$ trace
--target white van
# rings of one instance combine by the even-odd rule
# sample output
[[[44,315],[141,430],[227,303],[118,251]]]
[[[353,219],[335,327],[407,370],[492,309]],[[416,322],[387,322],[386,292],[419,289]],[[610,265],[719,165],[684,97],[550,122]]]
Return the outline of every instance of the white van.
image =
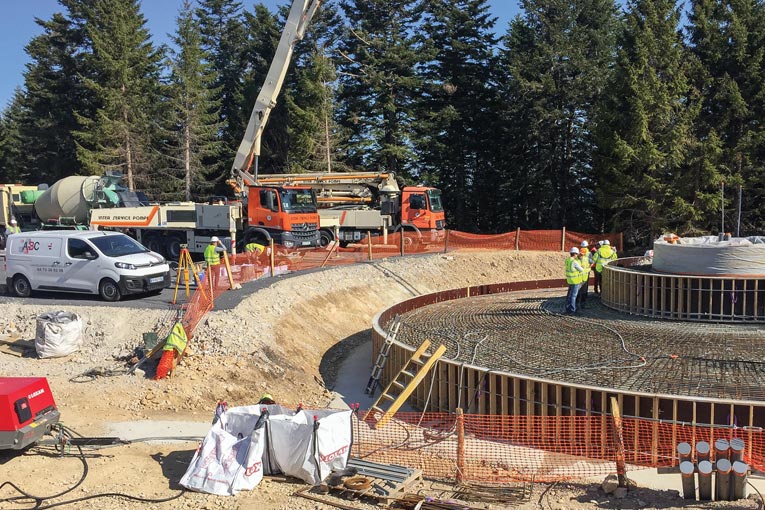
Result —
[[[123,295],[158,292],[170,285],[170,269],[165,259],[160,255],[149,250],[133,239],[121,233],[101,231],[68,231],[26,232],[9,235],[6,248],[6,280],[9,291],[18,296],[27,297],[34,290],[99,294],[104,301],[118,301]]]

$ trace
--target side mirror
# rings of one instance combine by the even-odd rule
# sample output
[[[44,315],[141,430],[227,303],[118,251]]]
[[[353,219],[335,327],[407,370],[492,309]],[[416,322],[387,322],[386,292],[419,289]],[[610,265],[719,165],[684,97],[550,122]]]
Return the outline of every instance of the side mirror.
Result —
[[[93,260],[97,258],[97,256],[93,253],[89,251],[85,251],[83,254],[84,258],[88,260]]]

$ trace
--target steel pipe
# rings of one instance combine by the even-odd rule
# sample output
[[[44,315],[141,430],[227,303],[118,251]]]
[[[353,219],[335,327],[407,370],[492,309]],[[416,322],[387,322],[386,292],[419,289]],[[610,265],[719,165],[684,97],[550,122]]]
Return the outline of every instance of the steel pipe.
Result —
[[[683,462],[691,460],[691,453],[692,449],[690,444],[686,442],[682,442],[677,445],[677,451],[679,463],[682,465]]]
[[[684,499],[690,500],[691,499],[695,499],[696,495],[696,490],[694,476],[695,468],[693,463],[687,460],[680,463],[680,469],[682,481],[683,493]]]
[[[746,493],[748,466],[745,462],[737,461],[733,463],[732,470],[732,487],[733,499],[736,500],[743,499],[747,497]]]
[[[730,482],[731,464],[729,460],[725,458],[722,458],[716,461],[716,468],[717,472],[716,477],[716,487],[715,500],[722,501],[730,500],[731,498]]]
[[[722,438],[716,440],[714,444],[715,452],[715,460],[726,459],[727,461],[729,457],[730,447],[730,442],[726,439]]]
[[[711,462],[707,460],[703,460],[698,463],[698,478],[699,500],[706,501],[712,501],[712,476],[713,466]]]
[[[734,438],[729,441],[730,449],[730,459],[732,463],[743,460],[743,454],[745,446],[744,440],[740,438]]]

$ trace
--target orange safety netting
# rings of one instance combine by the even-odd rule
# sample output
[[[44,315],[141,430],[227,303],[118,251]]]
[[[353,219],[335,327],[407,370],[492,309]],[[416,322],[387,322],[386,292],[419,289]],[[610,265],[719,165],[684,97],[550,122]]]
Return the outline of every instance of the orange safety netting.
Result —
[[[354,455],[374,461],[399,464],[421,469],[426,476],[439,479],[456,479],[458,472],[464,481],[501,482],[526,480],[549,481],[603,476],[617,472],[617,436],[612,416],[550,416],[464,415],[461,435],[456,414],[438,413],[400,413],[381,429],[375,429],[374,424],[358,420],[354,425]],[[663,423],[646,419],[628,418],[623,420],[622,439],[626,470],[677,466],[676,446],[681,442],[692,444],[702,440],[713,444],[715,438],[742,438],[745,444],[744,459],[754,469],[763,469],[765,451],[762,430]]]

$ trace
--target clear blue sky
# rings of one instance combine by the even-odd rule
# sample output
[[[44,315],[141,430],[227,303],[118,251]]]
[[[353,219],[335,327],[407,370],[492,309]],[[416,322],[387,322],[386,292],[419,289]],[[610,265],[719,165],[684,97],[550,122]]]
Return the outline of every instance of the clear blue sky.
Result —
[[[53,13],[63,11],[57,0],[1,0],[2,6],[0,13],[0,46],[3,50],[0,77],[0,111],[6,107],[12,96],[15,88],[22,85],[25,65],[29,60],[24,48],[32,37],[40,33],[40,27],[33,21],[36,17],[45,20],[50,19]],[[142,4],[142,11],[147,19],[148,27],[156,44],[166,43],[168,39],[167,34],[174,32],[174,26],[181,0],[144,0]],[[503,35],[510,19],[518,12],[517,0],[489,0],[492,12],[498,19],[497,32]],[[273,11],[279,5],[286,4],[289,0],[261,0]],[[249,9],[258,1],[246,0],[242,3]]]

